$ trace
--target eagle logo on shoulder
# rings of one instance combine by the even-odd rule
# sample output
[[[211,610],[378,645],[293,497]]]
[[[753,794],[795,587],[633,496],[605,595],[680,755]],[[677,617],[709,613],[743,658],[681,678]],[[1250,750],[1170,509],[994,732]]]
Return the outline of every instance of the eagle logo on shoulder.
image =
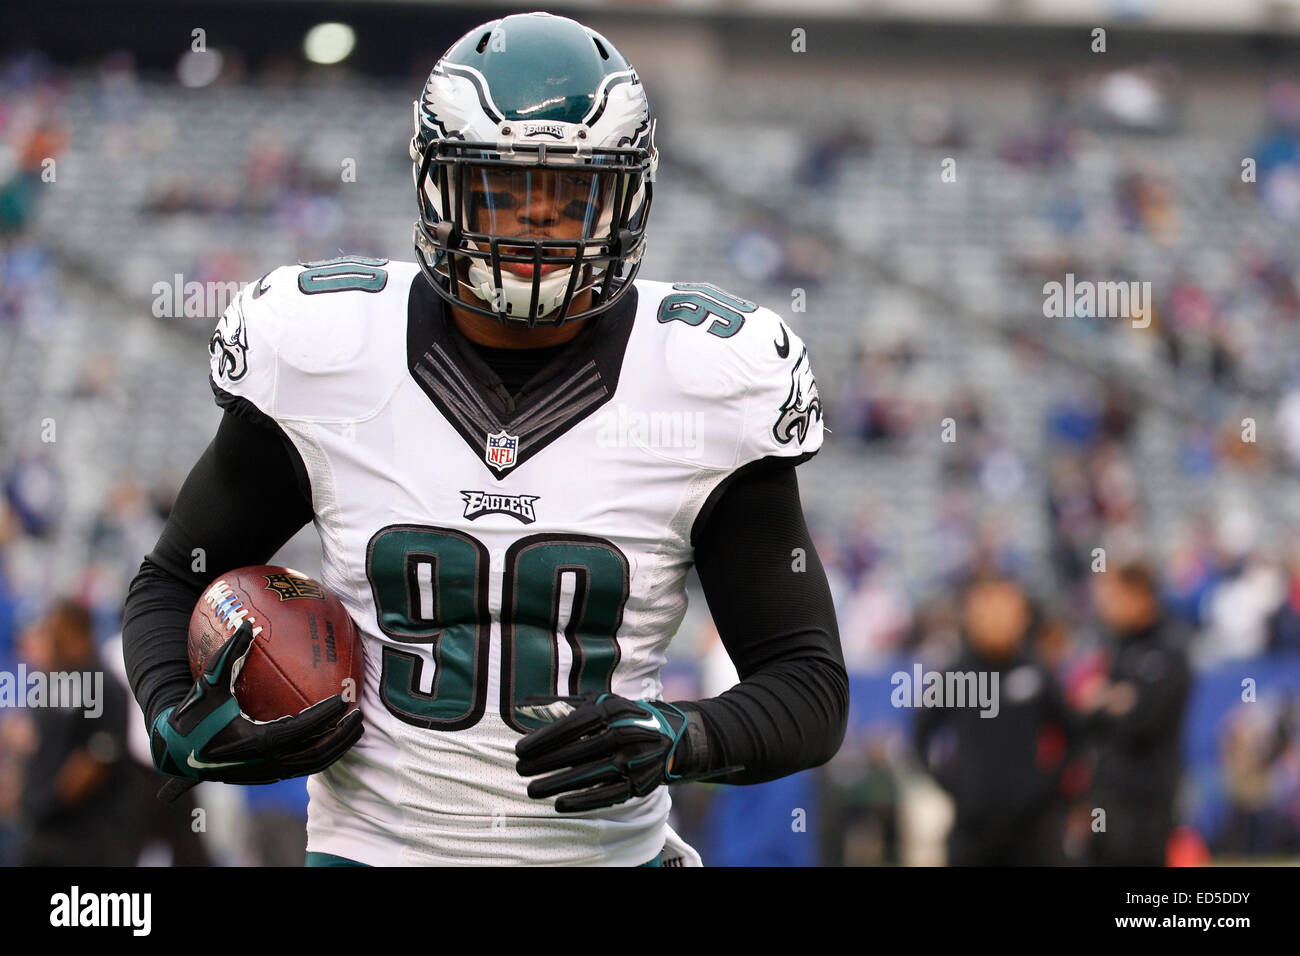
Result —
[[[219,321],[209,343],[209,349],[214,377],[224,377],[227,381],[236,382],[243,378],[247,371],[247,356],[248,346],[246,325],[241,296],[233,300]]]
[[[779,411],[778,419],[771,431],[777,442],[784,445],[796,439],[802,444],[814,419],[820,419],[822,415],[822,405],[805,346],[797,358],[791,371],[791,388]]]

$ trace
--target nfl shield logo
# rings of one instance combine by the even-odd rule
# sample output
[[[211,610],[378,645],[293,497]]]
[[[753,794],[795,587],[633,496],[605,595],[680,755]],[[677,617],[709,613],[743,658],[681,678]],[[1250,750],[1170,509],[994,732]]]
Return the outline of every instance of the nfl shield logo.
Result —
[[[485,459],[488,465],[499,471],[503,471],[515,465],[518,442],[518,437],[509,435],[503,429],[497,433],[487,435],[487,442],[485,454]]]

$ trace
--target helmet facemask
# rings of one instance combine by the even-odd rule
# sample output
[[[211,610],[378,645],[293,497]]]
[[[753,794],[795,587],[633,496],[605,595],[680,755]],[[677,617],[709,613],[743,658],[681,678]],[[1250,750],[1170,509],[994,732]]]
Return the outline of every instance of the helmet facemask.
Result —
[[[444,299],[469,312],[507,322],[557,325],[590,317],[609,308],[626,291],[639,268],[645,245],[645,229],[657,156],[650,136],[643,148],[586,147],[584,129],[565,130],[567,143],[475,142],[417,135],[411,143],[420,212],[415,239],[420,265]],[[579,311],[572,311],[573,303],[589,292],[591,300]]]

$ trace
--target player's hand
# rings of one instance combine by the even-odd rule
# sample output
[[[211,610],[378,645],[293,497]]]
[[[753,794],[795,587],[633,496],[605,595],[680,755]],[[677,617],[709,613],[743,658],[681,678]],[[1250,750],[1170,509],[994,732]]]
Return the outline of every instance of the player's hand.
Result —
[[[243,714],[234,693],[235,682],[256,636],[251,624],[245,621],[212,658],[182,703],[166,709],[157,717],[151,732],[151,749],[156,769],[174,778],[158,796],[171,801],[202,779],[238,784],[265,784],[322,771],[346,753],[363,734],[361,710],[347,713],[347,703],[340,694],[310,707],[298,715],[260,723]]]
[[[555,808],[562,813],[580,812],[611,806],[648,794],[661,784],[685,778],[672,773],[673,760],[684,747],[683,737],[690,717],[678,707],[661,700],[631,700],[611,694],[590,694],[576,697],[526,698],[519,709],[524,715],[550,722],[520,739],[516,744],[517,770],[524,777],[549,774],[529,783],[527,792],[530,798],[544,799],[559,795]]]

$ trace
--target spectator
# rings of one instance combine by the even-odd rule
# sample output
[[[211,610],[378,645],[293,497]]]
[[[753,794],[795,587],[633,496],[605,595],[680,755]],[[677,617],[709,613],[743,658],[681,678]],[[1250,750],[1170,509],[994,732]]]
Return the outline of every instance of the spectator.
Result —
[[[948,863],[955,866],[1045,865],[1062,862],[1060,778],[1073,738],[1071,723],[1050,670],[1036,657],[1027,640],[1032,628],[1031,604],[1018,582],[991,574],[972,582],[963,599],[965,649],[944,671],[997,674],[997,713],[990,718],[977,706],[925,708],[918,713],[914,742],[923,762],[956,803],[956,819],[948,840]],[[939,746],[941,731],[949,735],[948,746]]]
[[[1097,578],[1096,599],[1098,614],[1116,645],[1107,675],[1096,680],[1083,696],[1089,727],[1098,745],[1091,806],[1105,810],[1105,830],[1093,834],[1090,859],[1096,865],[1163,865],[1167,841],[1175,823],[1175,799],[1182,763],[1180,745],[1183,716],[1188,697],[1191,675],[1182,636],[1166,617],[1153,571],[1141,562],[1130,562]]]
[[[134,862],[135,841],[130,838],[130,799],[137,791],[130,784],[126,746],[128,696],[115,680],[103,680],[104,671],[92,638],[90,613],[82,604],[66,599],[56,602],[45,618],[27,631],[24,641],[25,658],[32,669],[45,672],[79,672],[99,675],[101,712],[96,720],[81,708],[46,706],[29,711],[36,738],[35,749],[23,773],[20,820],[22,832],[21,866],[128,865]]]

